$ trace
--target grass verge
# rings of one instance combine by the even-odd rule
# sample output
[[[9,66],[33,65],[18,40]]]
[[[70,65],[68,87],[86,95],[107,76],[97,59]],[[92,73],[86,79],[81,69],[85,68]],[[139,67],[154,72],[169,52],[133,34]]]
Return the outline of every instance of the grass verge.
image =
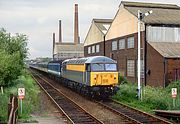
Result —
[[[142,101],[137,99],[137,85],[130,83],[122,84],[120,85],[120,89],[117,94],[113,96],[113,99],[117,100],[123,103],[127,104],[131,106],[147,112],[152,114],[154,109],[169,110],[180,110],[180,81],[178,81],[171,83],[168,87],[164,88],[154,88],[149,86],[143,87],[142,97]],[[173,100],[171,96],[171,88],[177,88],[178,92],[176,99],[176,103],[174,107],[173,104]]]
[[[24,120],[28,119],[30,117],[30,113],[38,108],[39,101],[38,100],[38,94],[40,91],[40,89],[39,88],[31,77],[30,74],[26,73],[23,74],[23,75],[18,78],[15,82],[15,85],[14,85],[10,87],[4,88],[4,94],[1,94],[0,92],[0,123],[5,122],[7,122],[7,111],[10,93],[11,94],[17,95],[18,88],[21,87],[25,88],[25,98],[24,98],[22,103],[23,109],[22,114],[20,114],[20,109],[18,110],[19,114],[18,112],[19,119],[20,118]],[[19,105],[20,107],[20,104]]]

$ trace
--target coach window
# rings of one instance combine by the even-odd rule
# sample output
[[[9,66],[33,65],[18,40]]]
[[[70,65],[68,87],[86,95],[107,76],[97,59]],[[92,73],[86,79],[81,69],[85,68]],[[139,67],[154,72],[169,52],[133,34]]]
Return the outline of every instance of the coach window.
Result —
[[[112,44],[112,51],[115,50],[117,50],[117,41],[113,41]]]
[[[127,40],[127,48],[134,48],[134,37],[129,37]]]
[[[92,64],[92,71],[104,71],[104,64]]]
[[[108,71],[116,71],[117,69],[116,64],[105,64],[105,70]]]

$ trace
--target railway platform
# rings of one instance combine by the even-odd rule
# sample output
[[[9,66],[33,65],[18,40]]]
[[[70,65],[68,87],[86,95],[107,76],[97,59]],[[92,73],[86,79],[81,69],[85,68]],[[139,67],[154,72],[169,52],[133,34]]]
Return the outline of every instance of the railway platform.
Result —
[[[35,110],[32,114],[31,112],[31,117],[25,121],[21,120],[20,121],[19,119],[17,124],[66,124],[67,122],[59,111],[58,112],[56,107],[45,93],[44,91],[40,90],[39,96],[40,100],[39,106],[37,110]]]
[[[168,118],[172,118],[174,121],[174,119],[180,121],[180,110],[154,110],[155,114],[162,117]]]

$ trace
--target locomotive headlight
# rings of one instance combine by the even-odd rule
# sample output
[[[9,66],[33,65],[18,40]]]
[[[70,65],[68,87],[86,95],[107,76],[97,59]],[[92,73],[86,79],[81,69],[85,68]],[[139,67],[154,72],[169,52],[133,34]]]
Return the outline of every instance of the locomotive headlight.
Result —
[[[114,79],[116,79],[116,75],[114,73]]]
[[[96,80],[97,75],[94,75],[94,80]]]

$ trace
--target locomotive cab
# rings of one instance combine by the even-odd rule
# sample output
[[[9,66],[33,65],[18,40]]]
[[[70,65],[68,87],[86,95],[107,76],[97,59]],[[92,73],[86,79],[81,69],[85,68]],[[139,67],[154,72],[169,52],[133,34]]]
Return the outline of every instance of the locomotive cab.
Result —
[[[89,85],[92,86],[101,86],[116,85],[118,81],[118,78],[117,67],[116,63],[92,63],[90,64],[86,64],[86,76],[87,76],[86,80],[87,84],[89,81]]]

